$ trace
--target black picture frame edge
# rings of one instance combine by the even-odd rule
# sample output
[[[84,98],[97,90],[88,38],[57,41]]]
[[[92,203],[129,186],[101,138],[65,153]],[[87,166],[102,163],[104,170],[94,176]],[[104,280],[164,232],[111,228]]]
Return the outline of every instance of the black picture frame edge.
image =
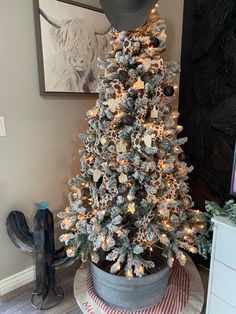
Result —
[[[89,5],[79,2],[71,0],[57,0],[58,2],[62,2],[77,6],[87,9],[88,9],[102,13],[104,13],[104,11],[102,9]]]
[[[235,142],[234,154],[233,165],[232,170],[231,183],[230,194],[235,197],[236,196],[236,192],[233,191],[234,182],[235,178],[236,164],[236,140]]]
[[[96,96],[99,94],[94,92],[93,93],[75,92],[62,92],[46,91],[45,82],[44,68],[43,55],[42,43],[41,28],[40,18],[39,9],[40,11],[39,4],[39,0],[33,0],[34,23],[35,25],[35,40],[36,44],[37,60],[38,66],[39,84],[39,88],[40,96],[47,97],[47,96],[62,97],[70,97],[74,98],[84,96]],[[62,0],[58,0],[56,1],[72,4],[73,0],[68,0],[60,1]],[[83,4],[81,7],[82,7],[93,10],[94,7]],[[103,13],[103,11],[98,8],[95,8],[95,11]],[[77,3],[77,6],[79,6],[79,3]]]
[[[43,96],[47,95],[45,89],[44,72],[43,55],[42,46],[41,27],[40,23],[39,4],[39,0],[33,0],[34,17],[35,29],[35,34],[36,44],[38,67],[39,81],[40,95]]]

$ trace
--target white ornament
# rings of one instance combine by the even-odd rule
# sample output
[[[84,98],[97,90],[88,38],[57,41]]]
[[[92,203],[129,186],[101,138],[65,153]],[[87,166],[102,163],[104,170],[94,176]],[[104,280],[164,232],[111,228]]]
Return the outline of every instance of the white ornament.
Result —
[[[156,106],[154,106],[151,112],[151,117],[154,118],[158,118],[158,114],[159,110],[156,109]]]
[[[103,102],[104,105],[107,105],[112,113],[115,113],[117,108],[117,104],[118,104],[117,100],[113,98],[112,98],[107,101]]]
[[[135,203],[130,203],[128,206],[128,211],[133,214],[134,214],[135,210]]]
[[[144,58],[143,65],[146,71],[148,71],[152,63],[152,60],[150,58],[146,58],[145,60]]]
[[[103,173],[101,170],[97,169],[93,170],[93,180],[95,183],[98,182]]]
[[[116,145],[117,153],[121,153],[126,152],[127,148],[126,145],[126,143],[122,141],[121,141]]]
[[[157,204],[155,203],[157,203],[157,199],[155,195],[149,194],[148,193],[147,199],[149,203]]]
[[[118,178],[120,183],[126,183],[128,180],[128,178],[126,174],[122,173],[121,173],[119,177],[120,178]]]
[[[148,148],[152,147],[152,139],[156,136],[154,134],[148,135],[150,134],[146,134],[143,138],[143,140],[147,148],[148,146]]]

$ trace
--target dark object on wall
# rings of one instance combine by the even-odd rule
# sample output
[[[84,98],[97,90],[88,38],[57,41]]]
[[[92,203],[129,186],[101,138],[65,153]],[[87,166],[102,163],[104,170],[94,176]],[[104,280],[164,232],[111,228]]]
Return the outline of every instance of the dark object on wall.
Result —
[[[36,37],[40,90],[40,94],[44,96],[53,96],[57,95],[68,96],[77,96],[80,94],[95,94],[99,80],[100,70],[97,64],[97,58],[106,58],[110,49],[110,36],[108,33],[111,26],[101,9],[83,4],[77,1],[69,0],[34,0],[34,6]]]
[[[231,195],[236,196],[236,144],[235,142],[234,158],[233,168],[232,170],[231,185]]]
[[[190,177],[190,191],[197,208],[204,210],[205,206],[205,200],[215,201],[222,205],[231,198],[230,193],[231,177],[236,130],[236,4],[235,0],[212,0],[206,1],[200,0],[186,1],[184,10],[183,37],[180,94],[180,118],[179,123],[184,126],[184,135],[190,139],[184,148],[187,160],[195,168]]]
[[[151,10],[154,6],[158,0],[145,0],[147,1],[139,0],[100,0],[100,3],[106,15],[113,26],[113,27],[119,31],[130,31],[142,26],[145,24],[151,12]]]
[[[73,264],[79,257],[72,258],[68,258],[66,254],[66,248],[64,247],[58,250],[55,250],[54,241],[54,231],[53,214],[47,209],[38,208],[34,220],[34,232],[31,232],[26,221],[24,214],[19,211],[11,211],[6,220],[7,231],[10,238],[15,245],[21,250],[26,253],[31,253],[35,255],[36,273],[36,288],[34,293],[32,293],[31,302],[34,307],[40,310],[43,310],[51,308],[55,306],[60,302],[64,295],[63,291],[60,287],[56,287],[55,278],[55,270],[60,267],[67,267]]]

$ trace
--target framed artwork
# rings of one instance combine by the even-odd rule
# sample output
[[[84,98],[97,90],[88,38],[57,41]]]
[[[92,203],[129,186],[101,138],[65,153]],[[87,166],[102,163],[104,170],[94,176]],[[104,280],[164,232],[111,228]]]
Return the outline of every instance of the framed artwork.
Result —
[[[111,26],[105,15],[100,9],[83,4],[76,0],[34,0],[34,8],[36,32],[36,39],[39,71],[40,95],[55,95],[59,94],[64,95],[94,94],[98,85],[100,70],[96,63],[98,58],[105,59],[110,49],[110,37],[109,33]]]
[[[232,172],[231,185],[231,189],[230,194],[236,196],[236,142],[235,145],[234,156],[233,167]]]

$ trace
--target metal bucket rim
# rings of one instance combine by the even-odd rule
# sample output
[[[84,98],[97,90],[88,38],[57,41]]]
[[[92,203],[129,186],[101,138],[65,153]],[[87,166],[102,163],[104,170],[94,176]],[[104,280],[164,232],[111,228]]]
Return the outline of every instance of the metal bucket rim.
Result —
[[[142,280],[143,284],[145,280],[145,278],[149,281],[152,276],[153,281],[154,280],[158,280],[157,279],[166,275],[170,270],[170,268],[168,264],[162,269],[161,270],[151,274],[146,275],[142,277],[134,277],[130,280],[128,280],[126,276],[120,276],[113,274],[107,272],[98,267],[95,263],[91,262],[91,268],[93,268],[97,271],[96,272],[104,273],[102,274],[108,278],[117,278],[117,280],[123,281],[127,282],[127,280],[130,281],[137,281],[137,282]]]

